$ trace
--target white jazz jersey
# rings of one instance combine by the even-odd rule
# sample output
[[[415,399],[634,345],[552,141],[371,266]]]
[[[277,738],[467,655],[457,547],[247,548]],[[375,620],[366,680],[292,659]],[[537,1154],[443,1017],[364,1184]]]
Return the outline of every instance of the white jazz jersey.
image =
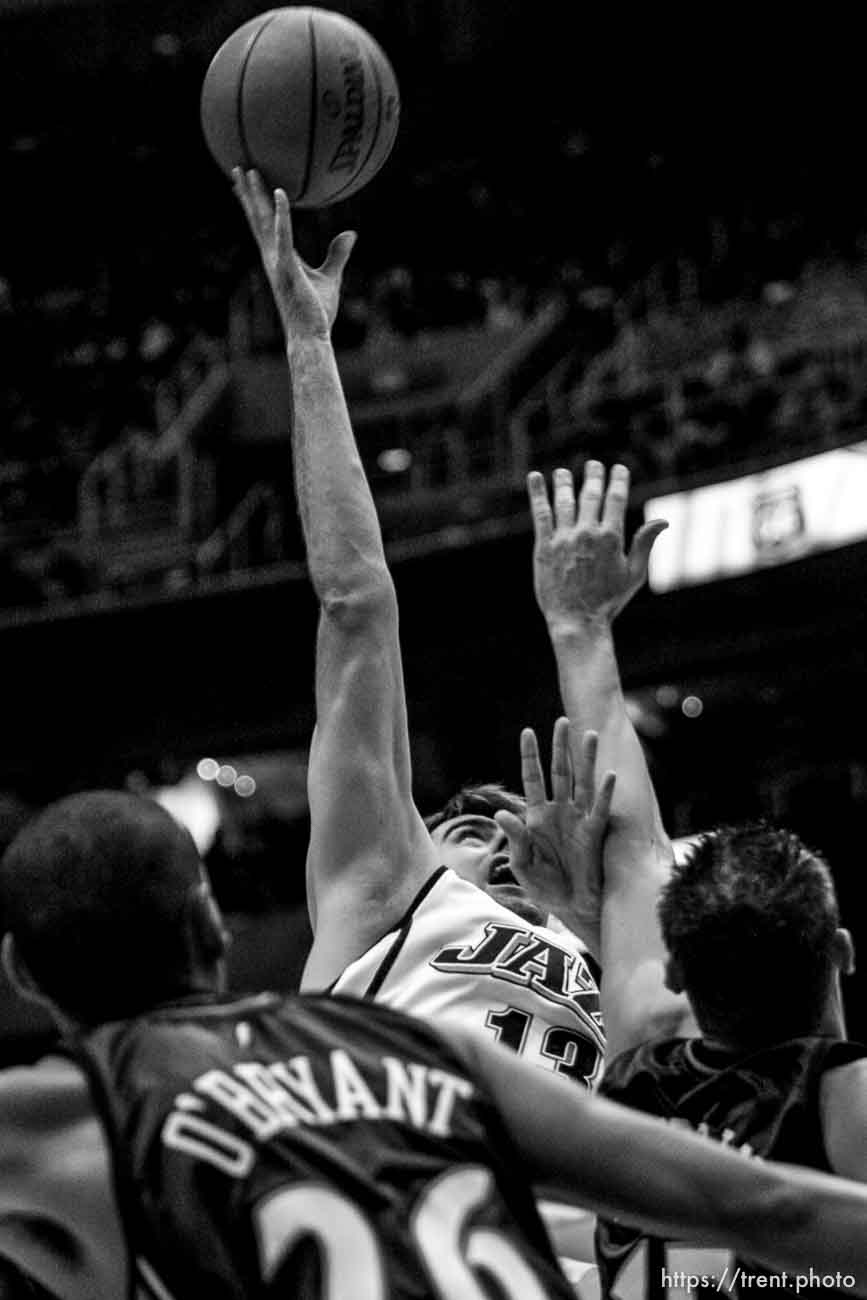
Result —
[[[373,999],[438,1025],[454,1021],[484,1031],[531,1062],[592,1087],[602,1073],[604,1045],[598,988],[580,951],[567,936],[526,921],[450,870],[442,867],[428,879],[399,923],[341,973],[331,991]]]

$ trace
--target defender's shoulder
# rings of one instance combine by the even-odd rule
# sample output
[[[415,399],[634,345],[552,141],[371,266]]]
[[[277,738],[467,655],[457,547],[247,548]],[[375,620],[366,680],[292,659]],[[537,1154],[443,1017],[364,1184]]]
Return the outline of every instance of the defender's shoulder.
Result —
[[[867,1120],[867,1048],[863,1056],[837,1063],[833,1063],[823,1072],[821,1084],[823,1103],[835,1106],[846,1106],[861,1114]]]
[[[867,1054],[858,1058],[829,1068],[822,1076],[820,1094],[820,1105],[826,1154],[834,1173],[861,1181],[867,1181]]]
[[[88,1084],[82,1071],[74,1062],[58,1055],[49,1055],[32,1065],[11,1067],[0,1071],[0,1130],[5,1135],[11,1131],[24,1135],[40,1135],[51,1129],[74,1123],[92,1113]]]

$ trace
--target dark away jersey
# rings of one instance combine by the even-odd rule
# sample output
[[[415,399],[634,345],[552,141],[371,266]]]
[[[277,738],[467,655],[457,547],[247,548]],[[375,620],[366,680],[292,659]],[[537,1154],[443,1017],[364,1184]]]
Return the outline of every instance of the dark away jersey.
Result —
[[[674,1039],[648,1043],[618,1056],[607,1066],[600,1092],[635,1109],[684,1125],[751,1157],[773,1159],[831,1172],[824,1146],[819,1096],[823,1073],[867,1055],[867,1046],[817,1036],[782,1042],[748,1055],[735,1055],[708,1047],[701,1039]],[[759,1265],[730,1257],[725,1251],[699,1249],[647,1239],[631,1229],[600,1220],[597,1231],[597,1251],[602,1292],[613,1300],[660,1300],[671,1294],[746,1296],[758,1287],[795,1288],[795,1279],[769,1273]]]
[[[102,1026],[71,1049],[86,1071],[112,1147],[119,1204],[136,1276],[130,1292],[170,1300],[250,1300],[256,1296],[298,1300],[488,1300],[545,1300],[572,1294],[554,1259],[512,1144],[492,1102],[461,1056],[431,1029],[389,1009],[333,996],[282,997],[262,995],[240,1001],[178,1004],[128,1022]]]

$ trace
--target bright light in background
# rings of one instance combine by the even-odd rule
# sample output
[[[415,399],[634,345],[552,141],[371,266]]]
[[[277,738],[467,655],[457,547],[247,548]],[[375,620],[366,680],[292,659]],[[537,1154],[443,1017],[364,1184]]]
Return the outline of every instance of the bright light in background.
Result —
[[[231,763],[203,756],[176,785],[152,790],[141,773],[141,790],[161,804],[182,825],[190,831],[200,853],[204,856],[213,844],[221,824],[244,810],[243,816],[255,819],[259,813],[289,823],[307,812],[307,750],[299,751],[280,751],[264,754],[235,755]],[[253,804],[247,802],[255,795]]]
[[[200,854],[204,855],[212,845],[221,821],[221,815],[217,792],[212,784],[202,782],[195,773],[191,772],[176,785],[157,789],[151,792],[153,798],[190,832]]]
[[[694,695],[688,695],[683,700],[681,704],[681,710],[686,717],[692,719],[700,717],[704,709],[703,701],[698,697]]]
[[[196,766],[196,772],[201,781],[206,782],[216,781],[217,785],[227,790],[232,788],[236,794],[243,798],[249,798],[257,791],[257,783],[254,777],[246,773],[239,773],[234,765],[226,763],[221,764],[211,758],[202,758]]]

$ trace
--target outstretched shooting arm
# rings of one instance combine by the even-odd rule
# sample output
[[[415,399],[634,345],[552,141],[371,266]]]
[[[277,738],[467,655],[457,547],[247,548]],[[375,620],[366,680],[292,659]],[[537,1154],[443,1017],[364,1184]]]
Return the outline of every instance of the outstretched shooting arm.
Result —
[[[308,900],[315,937],[304,978],[306,987],[324,987],[403,913],[416,890],[436,864],[435,850],[412,800],[411,769],[395,589],[388,570],[377,516],[352,429],[330,336],[339,301],[342,276],[355,239],[351,233],[337,235],[319,269],[309,268],[295,252],[289,204],[282,190],[270,197],[256,173],[235,173],[235,187],[259,247],[285,332],[292,393],[292,442],[296,489],[311,579],[320,607],[316,654],[316,723],[307,775],[312,829],[307,865]]]

